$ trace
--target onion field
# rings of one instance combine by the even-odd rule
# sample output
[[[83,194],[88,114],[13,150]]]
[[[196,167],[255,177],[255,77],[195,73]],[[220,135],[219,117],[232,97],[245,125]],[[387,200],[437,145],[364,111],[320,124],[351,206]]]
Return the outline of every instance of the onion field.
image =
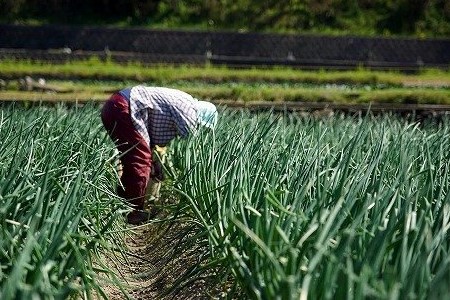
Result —
[[[187,269],[177,282],[181,287],[203,276],[212,276],[226,288],[223,297],[249,299],[416,299],[445,298],[450,296],[450,162],[450,122],[422,124],[409,122],[394,116],[344,117],[317,118],[292,114],[222,110],[216,131],[202,131],[183,140],[176,140],[171,144],[165,169],[168,180],[163,190],[178,198],[172,216],[192,225],[193,234],[187,235],[185,244],[176,251],[182,251],[194,243],[203,245],[195,266]],[[101,126],[98,107],[86,106],[81,108],[49,107],[20,108],[11,105],[0,108],[0,293],[1,299],[76,298],[108,297],[104,291],[105,282],[122,288],[120,274],[115,274],[103,261],[104,256],[127,255],[122,233],[127,230],[122,215],[126,207],[114,194],[116,179],[114,147]]]
[[[64,108],[48,108],[44,107],[27,109],[9,106],[1,108],[0,115],[0,299],[66,299],[73,296],[89,299],[94,293],[102,295],[101,278],[105,280],[115,280],[113,274],[100,258],[105,253],[112,253],[111,249],[121,252],[124,248],[117,230],[122,218],[120,213],[123,206],[122,201],[112,194],[115,185],[114,172],[110,159],[114,156],[112,147],[108,144],[98,119],[98,112],[92,108],[68,110]]]
[[[424,125],[409,123],[391,116],[358,118],[339,117],[317,120],[290,115],[284,116],[270,114],[250,115],[240,112],[223,116],[216,132],[203,134],[177,145],[172,160],[177,187],[190,204],[184,209],[207,235],[198,241],[207,243],[207,259],[195,272],[201,273],[202,269],[218,265],[225,266],[222,278],[234,277],[241,293],[252,299],[414,299],[447,298],[450,294],[450,201],[449,188],[450,130],[449,123]],[[185,153],[181,159],[177,153]]]

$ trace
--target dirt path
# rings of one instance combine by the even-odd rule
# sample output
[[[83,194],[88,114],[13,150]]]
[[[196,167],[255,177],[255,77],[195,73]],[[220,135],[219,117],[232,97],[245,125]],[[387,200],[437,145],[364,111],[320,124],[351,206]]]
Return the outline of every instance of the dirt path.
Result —
[[[178,290],[171,291],[170,289],[180,275],[196,265],[198,260],[201,246],[196,244],[188,246],[189,226],[174,222],[170,224],[150,224],[133,228],[133,232],[125,240],[130,253],[123,258],[109,258],[108,265],[114,269],[123,283],[127,286],[126,291],[130,298],[138,300],[154,299],[158,300],[175,299],[220,299],[224,296],[222,292],[223,288],[214,281],[215,276],[214,271],[209,272],[208,276],[204,276],[200,279],[190,283]],[[109,299],[127,299],[117,288],[110,286],[106,288]]]

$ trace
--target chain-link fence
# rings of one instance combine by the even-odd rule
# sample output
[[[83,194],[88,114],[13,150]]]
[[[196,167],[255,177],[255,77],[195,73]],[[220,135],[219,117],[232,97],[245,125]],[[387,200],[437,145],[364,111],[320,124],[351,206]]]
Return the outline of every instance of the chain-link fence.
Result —
[[[224,64],[237,66],[250,65],[287,65],[308,68],[351,68],[362,66],[377,68],[416,69],[422,67],[448,68],[450,64],[450,39],[438,39],[376,38],[293,35],[221,32],[207,32],[98,28],[93,27],[0,25],[0,58],[22,58],[54,61],[58,62],[77,59],[85,59],[94,55],[120,62],[137,61],[144,63],[201,63]]]

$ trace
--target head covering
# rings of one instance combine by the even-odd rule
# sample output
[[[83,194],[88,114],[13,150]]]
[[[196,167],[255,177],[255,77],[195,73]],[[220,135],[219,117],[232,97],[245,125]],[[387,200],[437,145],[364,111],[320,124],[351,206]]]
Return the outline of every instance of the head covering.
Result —
[[[197,100],[195,103],[197,112],[197,122],[203,126],[212,129],[216,126],[218,118],[218,113],[216,107],[213,103],[202,101]]]

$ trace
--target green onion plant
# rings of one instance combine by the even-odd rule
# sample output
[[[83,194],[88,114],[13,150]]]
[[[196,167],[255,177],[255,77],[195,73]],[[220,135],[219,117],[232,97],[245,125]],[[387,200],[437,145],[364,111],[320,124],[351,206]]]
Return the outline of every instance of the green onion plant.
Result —
[[[203,131],[187,140],[177,142],[173,148],[167,167],[181,196],[180,207],[199,233],[192,238],[198,243],[206,243],[205,251],[194,272],[190,270],[189,277],[220,265],[218,280],[231,277],[242,297],[253,299],[417,299],[444,298],[450,296],[450,241],[449,237],[450,221],[449,167],[450,151],[450,124],[447,119],[440,123],[414,123],[392,116],[345,117],[337,115],[328,119],[291,114],[264,113],[250,114],[245,111],[224,111],[215,131]],[[235,289],[229,288],[230,298]],[[192,279],[181,277],[180,282]]]
[[[98,109],[91,106],[75,109],[68,109],[64,107],[36,107],[28,109],[14,105],[5,105],[0,110],[0,299],[59,299],[76,298],[91,299],[94,295],[107,298],[100,282],[100,278],[118,283],[112,272],[102,261],[101,256],[111,253],[110,249],[124,249],[117,228],[120,224],[123,202],[113,194],[115,177],[112,161],[114,157],[113,149],[100,125]]]

